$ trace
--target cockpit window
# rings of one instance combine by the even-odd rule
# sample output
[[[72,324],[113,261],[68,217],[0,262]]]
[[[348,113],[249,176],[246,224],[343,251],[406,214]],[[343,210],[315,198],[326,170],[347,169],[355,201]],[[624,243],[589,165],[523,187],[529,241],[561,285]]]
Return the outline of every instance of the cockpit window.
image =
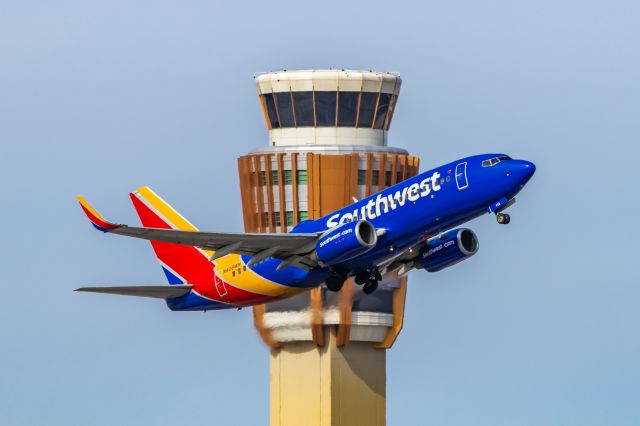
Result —
[[[495,157],[491,159],[484,160],[482,163],[483,168],[484,167],[488,167],[493,166],[497,164],[502,161],[512,160],[511,159],[511,157],[507,156],[498,156],[500,157]]]

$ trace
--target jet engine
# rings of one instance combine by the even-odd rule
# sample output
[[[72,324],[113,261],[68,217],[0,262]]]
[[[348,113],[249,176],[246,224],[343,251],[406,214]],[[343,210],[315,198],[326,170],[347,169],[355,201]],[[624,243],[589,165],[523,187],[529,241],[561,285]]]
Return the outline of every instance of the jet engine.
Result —
[[[316,245],[316,255],[319,261],[325,265],[329,266],[350,260],[367,252],[373,248],[377,242],[377,235],[375,227],[369,222],[365,220],[361,220],[357,222],[349,222],[328,231],[320,237]]]
[[[474,255],[478,250],[479,246],[479,242],[474,232],[468,228],[449,230],[440,237],[430,240],[421,250],[418,256],[417,263],[429,272],[436,272],[453,265]]]

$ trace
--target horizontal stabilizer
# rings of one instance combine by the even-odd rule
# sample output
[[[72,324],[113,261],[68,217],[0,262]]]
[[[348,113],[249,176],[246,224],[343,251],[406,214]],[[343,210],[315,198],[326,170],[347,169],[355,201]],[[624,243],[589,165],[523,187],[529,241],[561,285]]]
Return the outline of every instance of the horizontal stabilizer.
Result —
[[[118,286],[96,287],[82,287],[75,290],[81,292],[88,292],[112,294],[130,296],[157,298],[166,299],[179,297],[191,292],[192,285],[186,284],[184,285],[173,285],[137,286]]]

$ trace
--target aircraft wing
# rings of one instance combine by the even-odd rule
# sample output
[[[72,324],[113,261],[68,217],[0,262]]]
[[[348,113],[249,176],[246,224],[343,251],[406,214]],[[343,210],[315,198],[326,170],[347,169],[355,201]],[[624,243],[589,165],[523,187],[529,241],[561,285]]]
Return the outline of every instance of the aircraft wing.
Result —
[[[165,285],[143,286],[122,286],[100,287],[82,287],[75,290],[81,292],[89,292],[122,295],[168,299],[183,296],[191,291],[192,285],[187,284],[185,285]]]
[[[424,237],[412,246],[400,251],[394,256],[382,262],[377,265],[381,271],[382,275],[385,275],[389,273],[397,272],[399,276],[405,275],[406,273],[415,268],[415,261],[418,257],[422,248],[429,242],[441,237],[440,234],[430,237]]]
[[[394,272],[397,272],[399,276],[404,275],[414,268],[414,262],[417,258],[422,248],[428,240],[431,240],[438,237],[432,237],[427,240],[421,240],[417,242],[413,246],[409,247],[404,250],[399,252],[394,256],[377,265],[381,271],[382,275]]]
[[[283,264],[309,269],[318,263],[304,256],[314,250],[319,235],[315,233],[229,233],[193,231],[157,228],[135,227],[107,222],[83,197],[78,196],[81,207],[95,228],[104,232],[148,240],[199,247],[200,249],[216,251],[211,257],[212,261],[227,254],[234,253],[253,256],[248,266],[268,257],[274,257],[284,260]]]

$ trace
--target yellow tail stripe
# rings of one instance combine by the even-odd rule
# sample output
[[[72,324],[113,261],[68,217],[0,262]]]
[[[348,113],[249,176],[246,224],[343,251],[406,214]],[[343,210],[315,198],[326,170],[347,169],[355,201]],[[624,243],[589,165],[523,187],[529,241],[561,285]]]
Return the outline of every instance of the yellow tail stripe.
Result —
[[[176,229],[183,230],[197,231],[198,229],[179,213],[175,210],[165,201],[148,187],[144,186],[134,192],[145,200],[154,208],[164,216]]]

